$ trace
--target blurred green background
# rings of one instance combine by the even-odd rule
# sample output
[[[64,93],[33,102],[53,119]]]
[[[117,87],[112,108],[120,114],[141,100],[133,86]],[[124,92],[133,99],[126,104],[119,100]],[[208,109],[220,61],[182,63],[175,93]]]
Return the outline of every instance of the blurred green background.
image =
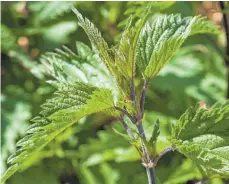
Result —
[[[16,143],[24,134],[30,123],[30,119],[38,114],[41,105],[52,93],[54,89],[45,82],[47,78],[39,64],[39,57],[43,54],[65,45],[75,51],[75,41],[81,41],[90,45],[88,38],[82,29],[78,27],[76,18],[70,9],[70,5],[74,5],[82,14],[88,18],[98,27],[106,41],[111,45],[115,45],[125,25],[125,21],[131,13],[136,19],[145,8],[146,2],[53,2],[1,2],[1,67],[2,87],[1,100],[2,107],[1,116],[1,172],[4,172],[7,167],[6,161],[10,154],[16,150]],[[5,183],[10,184],[115,184],[136,184],[147,183],[147,178],[138,154],[129,144],[126,140],[114,133],[112,127],[123,131],[118,122],[110,117],[103,114],[96,114],[81,120],[79,124],[69,129],[53,141],[41,152],[40,157],[35,164],[23,172],[18,173]],[[176,54],[171,61],[150,84],[146,99],[146,114],[144,124],[146,128],[146,134],[150,135],[153,121],[160,118],[162,135],[157,146],[157,150],[163,149],[168,143],[166,139],[169,135],[171,124],[190,106],[201,100],[211,106],[216,101],[225,99],[227,86],[226,71],[224,64],[225,37],[223,33],[217,36],[204,35],[192,36],[188,40]],[[176,152],[172,152],[163,157],[159,162],[155,173],[162,184],[192,183],[196,180],[201,179],[201,175],[191,161]],[[217,2],[171,2],[153,9],[151,18],[154,14],[163,13],[179,13],[183,16],[191,16],[201,14],[206,16],[215,23],[221,25],[222,16],[218,6]],[[225,183],[219,179],[215,179],[210,182],[216,184]]]

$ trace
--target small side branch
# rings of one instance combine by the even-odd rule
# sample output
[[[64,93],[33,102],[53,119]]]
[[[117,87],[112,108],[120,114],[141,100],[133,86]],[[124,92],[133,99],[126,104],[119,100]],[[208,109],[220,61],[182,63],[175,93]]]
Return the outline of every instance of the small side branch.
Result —
[[[136,123],[136,119],[132,116],[131,115],[128,111],[120,107],[116,106],[115,105],[115,109],[121,112],[129,118],[132,122],[133,123],[135,124]]]
[[[128,125],[124,120],[123,117],[120,117],[119,119],[126,131],[129,137],[134,139],[134,137],[133,133]]]
[[[227,98],[229,98],[229,26],[228,19],[226,13],[224,13],[225,7],[225,2],[221,1],[219,1],[219,5],[222,11],[223,19],[223,23],[225,31],[226,37],[226,55],[224,59],[225,60],[225,64],[227,68]]]
[[[156,166],[157,164],[157,163],[161,158],[162,157],[166,154],[171,151],[175,151],[175,147],[171,146],[170,146],[168,147],[167,147],[160,152],[153,160],[153,164],[152,164],[154,168]]]

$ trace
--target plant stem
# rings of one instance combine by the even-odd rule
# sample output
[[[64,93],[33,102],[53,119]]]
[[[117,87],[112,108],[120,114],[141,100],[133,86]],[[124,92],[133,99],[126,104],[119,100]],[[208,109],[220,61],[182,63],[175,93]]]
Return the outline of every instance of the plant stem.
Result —
[[[146,170],[148,179],[148,184],[156,184],[154,173],[154,168],[147,168],[146,166]]]
[[[143,89],[141,95],[140,103],[140,107],[142,115],[144,114],[144,106],[145,100],[146,92],[149,82],[150,81],[146,80],[143,86]]]
[[[134,137],[133,133],[128,125],[124,120],[123,117],[120,117],[119,119],[125,129],[127,133],[130,138],[134,138]]]
[[[157,164],[157,163],[161,157],[162,157],[166,154],[171,151],[174,151],[176,149],[172,146],[168,146],[170,147],[167,147],[160,152],[153,160],[153,166],[154,168]]]
[[[152,166],[152,162],[150,158],[150,156],[145,146],[143,141],[141,139],[141,145],[143,152],[145,160],[143,161],[147,163],[144,163],[144,166],[145,164],[148,180],[148,184],[156,184],[155,176],[155,172],[153,167]],[[141,119],[136,122],[136,124],[138,131],[140,135],[143,139],[147,139],[146,138],[144,130],[142,123],[142,119],[144,114],[144,107],[146,92],[149,82],[149,80],[146,80],[144,83],[140,99],[140,117]]]
[[[225,64],[227,68],[227,98],[229,98],[229,27],[228,20],[226,15],[227,14],[223,12],[225,9],[225,5],[223,1],[219,1],[219,5],[222,11],[223,19],[223,23],[225,31],[226,37],[226,55],[224,59],[225,60]]]
[[[146,170],[148,178],[148,184],[156,184],[155,176],[154,172],[154,168],[152,166],[151,168],[151,163],[152,163],[149,155],[143,141],[141,139],[141,145],[145,159],[144,162],[145,160],[146,164],[145,162]],[[139,134],[141,135],[143,139],[146,139],[145,132],[144,134],[144,129],[142,125],[142,122],[138,122],[138,124],[136,124]]]

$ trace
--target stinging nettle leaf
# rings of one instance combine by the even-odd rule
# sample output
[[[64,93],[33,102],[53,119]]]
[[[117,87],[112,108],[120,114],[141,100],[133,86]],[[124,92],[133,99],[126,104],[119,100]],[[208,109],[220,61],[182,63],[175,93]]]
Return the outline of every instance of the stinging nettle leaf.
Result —
[[[134,80],[136,69],[135,52],[136,44],[140,33],[142,28],[147,20],[149,13],[151,9],[151,3],[147,3],[147,5],[145,9],[141,14],[141,16],[136,24],[133,24],[132,14],[129,18],[126,23],[126,26],[122,34],[121,39],[118,45],[118,49],[112,49],[115,54],[115,62],[119,77],[116,77],[116,79],[123,92],[126,97],[132,100],[133,100]]]
[[[172,143],[179,151],[192,160],[193,160],[203,174],[207,177],[211,177],[218,176],[228,178],[229,176],[229,111],[229,101],[220,106],[218,105],[209,109],[203,108],[200,109],[198,104],[194,107],[189,108],[180,118],[178,122],[172,129]]]
[[[115,60],[119,69],[123,75],[130,79],[133,77],[135,70],[135,65],[132,59],[130,58],[133,54],[133,44],[132,40],[133,40],[135,35],[135,31],[133,27],[131,26],[132,22],[132,17],[130,16],[127,23],[125,28],[122,34],[121,39],[119,43],[118,48],[119,49],[115,50],[116,54],[117,52]]]
[[[61,2],[55,1],[51,1],[49,2],[40,2],[28,3],[28,8],[32,13],[36,15],[36,19],[38,20],[40,24],[43,24],[51,21],[52,20],[56,19],[64,14],[64,13],[69,12],[70,8],[74,3],[75,2],[67,2],[69,1]]]
[[[130,87],[129,80],[125,79],[129,77],[133,72],[132,73],[133,63],[130,67],[127,62],[125,63],[121,63],[126,60],[126,58],[124,53],[114,48],[109,48],[108,44],[106,42],[99,31],[94,25],[94,24],[90,22],[87,18],[83,18],[83,16],[73,7],[72,6],[72,10],[76,15],[78,19],[79,23],[79,24],[84,30],[88,36],[90,41],[91,41],[93,47],[98,54],[104,64],[110,73],[116,80],[115,80],[119,89],[127,99],[130,94]],[[130,68],[132,72],[123,72],[126,67]],[[130,75],[125,75],[128,74]]]
[[[219,26],[215,25],[203,17],[198,16],[194,17],[189,17],[181,18],[181,16],[177,14],[178,15],[168,15],[158,16],[151,24],[148,22],[146,23],[141,32],[139,38],[137,42],[136,53],[136,61],[143,74],[146,79],[149,79],[156,75],[169,61],[171,58],[180,47],[187,38],[188,36],[199,33],[203,33],[218,34],[219,32]]]
[[[152,146],[156,143],[157,139],[160,134],[160,130],[159,123],[160,123],[158,119],[157,119],[154,125],[151,137],[149,141],[149,142]]]
[[[100,32],[99,31],[94,25],[94,24],[90,22],[87,18],[83,18],[83,16],[73,7],[72,6],[72,10],[76,15],[79,21],[79,24],[84,30],[88,36],[92,44],[95,48],[99,55],[109,71],[114,75],[115,75],[114,68],[114,55],[106,42],[102,37]]]
[[[127,4],[127,9],[124,13],[125,15],[130,16],[131,14],[133,15],[133,19],[138,19],[136,20],[138,23],[139,19],[137,18],[142,18],[144,14],[150,6],[152,11],[148,12],[149,14],[150,12],[153,13],[160,12],[171,7],[175,2],[176,1],[159,2],[160,1],[155,2],[153,1],[149,2],[139,1],[129,1]],[[127,19],[125,19],[119,23],[118,27],[122,27],[122,26],[126,25]]]
[[[3,182],[16,172],[21,171],[25,169],[30,165],[34,163],[41,150],[51,141],[58,135],[71,126],[83,117],[90,114],[98,112],[105,111],[114,107],[113,97],[112,92],[108,89],[103,88],[99,88],[86,84],[78,82],[74,84],[62,85],[55,93],[53,98],[46,101],[46,103],[42,106],[43,110],[41,111],[40,115],[32,120],[35,123],[31,125],[27,131],[28,135],[26,136],[17,143],[18,148],[15,154],[14,154],[8,159],[8,163],[11,165],[2,178],[0,182]]]
[[[220,28],[220,26],[213,23],[214,22],[209,21],[207,17],[196,16],[196,20],[193,22],[191,30],[191,35],[196,34],[204,33],[215,34],[219,34],[221,33]]]
[[[44,69],[43,68],[43,72],[47,75],[53,78],[47,82],[56,87],[57,87],[63,83],[67,83],[84,82],[88,83],[97,87],[103,87],[111,89],[117,93],[117,87],[114,79],[109,73],[105,65],[101,61],[98,55],[93,52],[89,47],[81,42],[76,42],[76,48],[78,53],[77,55],[71,50],[65,46],[61,49],[55,49],[55,52],[49,52],[42,56],[40,60]]]

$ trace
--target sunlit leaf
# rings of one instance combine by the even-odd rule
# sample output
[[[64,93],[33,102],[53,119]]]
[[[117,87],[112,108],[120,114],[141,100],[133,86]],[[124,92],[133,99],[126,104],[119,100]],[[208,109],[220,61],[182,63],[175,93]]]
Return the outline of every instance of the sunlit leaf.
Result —
[[[186,156],[195,162],[195,163],[203,174],[208,177],[218,176],[225,177],[229,177],[228,173],[229,165],[229,159],[228,155],[229,147],[229,123],[228,125],[229,118],[229,103],[227,102],[222,105],[217,105],[209,109],[205,108],[199,108],[199,103],[194,107],[189,108],[181,117],[176,125],[172,128],[172,142],[177,149]]]

